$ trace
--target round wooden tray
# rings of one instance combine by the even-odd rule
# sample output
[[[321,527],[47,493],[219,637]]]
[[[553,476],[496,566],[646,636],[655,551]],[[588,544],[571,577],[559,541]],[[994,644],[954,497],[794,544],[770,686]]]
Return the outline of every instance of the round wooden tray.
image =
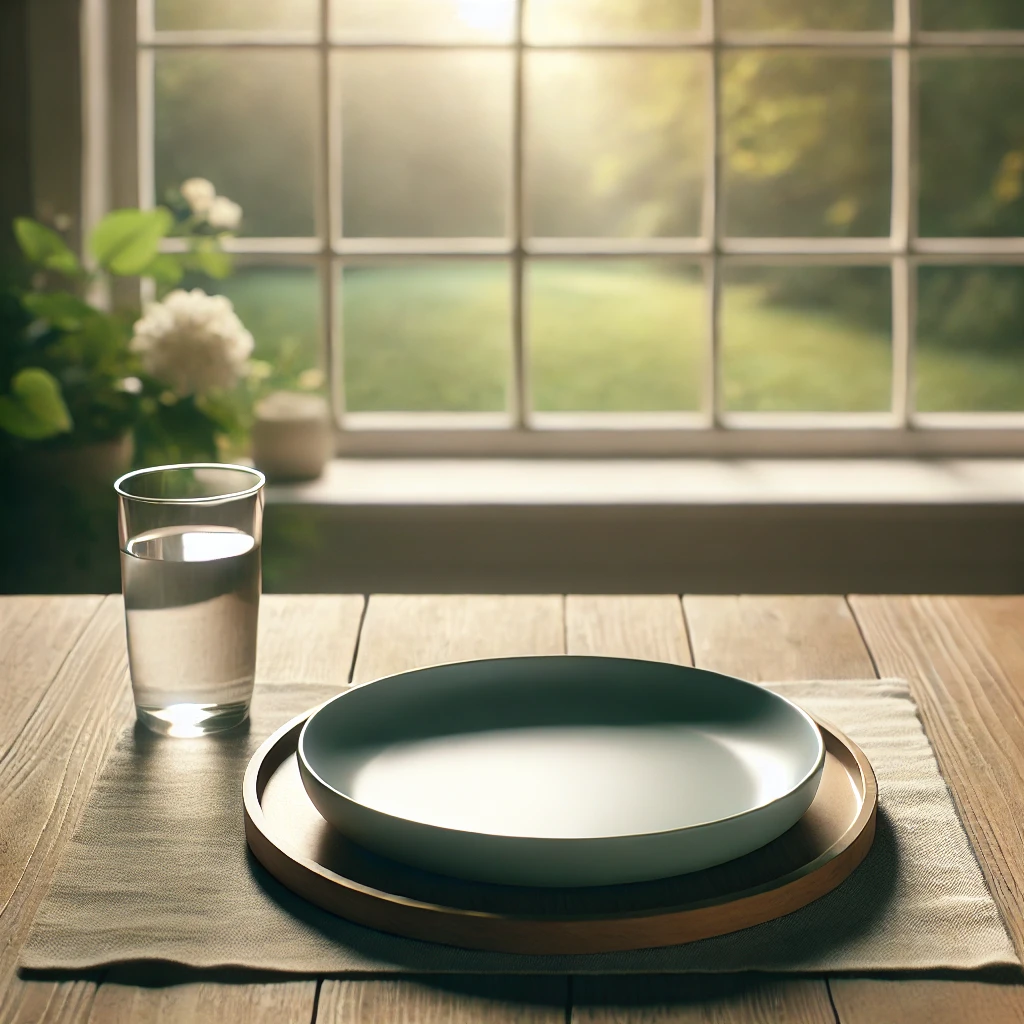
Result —
[[[286,887],[322,908],[363,925],[404,936],[468,948],[540,954],[607,952],[680,944],[731,932],[789,914],[835,888],[860,864],[870,848],[875,832],[877,788],[873,771],[863,752],[838,730],[818,720],[826,744],[826,762],[819,790],[806,815],[791,829],[771,844],[727,864],[674,878],[616,886],[552,889],[475,883],[426,872],[377,856],[349,841],[325,823],[304,792],[296,761],[296,743],[309,711],[281,727],[252,756],[243,781],[246,840],[257,860]]]

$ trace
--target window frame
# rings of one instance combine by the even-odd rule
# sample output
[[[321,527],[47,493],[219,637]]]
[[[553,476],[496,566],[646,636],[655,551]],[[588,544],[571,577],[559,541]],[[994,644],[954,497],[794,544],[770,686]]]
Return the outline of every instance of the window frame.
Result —
[[[716,0],[703,0],[700,29],[652,41],[542,45],[523,40],[523,0],[516,4],[516,33],[511,43],[337,42],[330,37],[329,0],[321,0],[316,32],[155,32],[150,0],[88,0],[84,10],[83,110],[85,133],[83,227],[114,207],[153,204],[153,60],[159,49],[299,47],[317,53],[319,93],[316,238],[236,239],[228,244],[239,264],[315,265],[320,272],[322,337],[340,453],[352,455],[644,456],[649,455],[767,456],[1004,455],[1024,453],[1024,413],[921,413],[913,408],[917,268],[928,265],[1024,265],[1024,238],[920,238],[917,233],[916,54],[1006,53],[1024,59],[1024,31],[926,32],[917,28],[915,0],[895,0],[892,32],[724,32],[716,24]],[[524,64],[530,51],[660,50],[704,53],[712,76],[706,113],[709,138],[702,237],[677,239],[530,239],[524,224]],[[445,51],[492,49],[514,54],[510,235],[507,239],[347,239],[340,236],[340,114],[332,54],[370,48]],[[887,57],[892,69],[892,198],[890,235],[873,238],[736,238],[723,235],[718,66],[723,54],[750,48]],[[528,261],[559,257],[599,259],[624,255],[692,257],[704,270],[706,282],[706,352],[702,408],[694,413],[538,413],[530,410],[528,344],[525,327],[524,271]],[[494,414],[366,413],[345,412],[340,304],[341,268],[347,262],[386,262],[417,256],[507,260],[513,280],[508,411]],[[722,268],[736,264],[794,264],[889,265],[892,284],[892,402],[888,413],[729,413],[722,409],[719,352]],[[151,293],[151,283],[143,282],[142,298]]]

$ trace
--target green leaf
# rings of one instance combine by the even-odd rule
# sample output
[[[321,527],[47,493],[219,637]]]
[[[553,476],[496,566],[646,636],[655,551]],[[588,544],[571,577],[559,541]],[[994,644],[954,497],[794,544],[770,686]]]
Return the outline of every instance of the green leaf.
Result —
[[[22,307],[34,318],[48,321],[54,326],[63,330],[71,331],[80,329],[85,322],[96,317],[97,313],[86,303],[74,295],[66,292],[53,292],[49,293],[30,293],[21,297]]]
[[[159,254],[140,272],[140,276],[150,277],[160,284],[170,286],[174,286],[180,282],[184,274],[184,270],[181,259],[171,254]]]
[[[50,228],[30,218],[21,217],[14,220],[14,232],[22,252],[29,261],[44,268],[62,273],[69,276],[75,276],[82,272],[78,259],[60,235]]]
[[[30,367],[22,370],[11,379],[11,394],[0,396],[0,428],[13,435],[28,440],[39,440],[71,431],[73,425],[70,414],[64,401],[58,381],[46,370],[36,367]]]
[[[223,279],[231,274],[233,262],[231,256],[223,251],[215,249],[198,251],[196,262],[199,269],[213,279]]]
[[[149,211],[127,209],[114,211],[106,216],[93,230],[90,240],[91,251],[101,266],[112,273],[123,276],[133,276],[143,273],[157,256],[159,243],[171,228],[174,219],[166,208],[160,207]]]

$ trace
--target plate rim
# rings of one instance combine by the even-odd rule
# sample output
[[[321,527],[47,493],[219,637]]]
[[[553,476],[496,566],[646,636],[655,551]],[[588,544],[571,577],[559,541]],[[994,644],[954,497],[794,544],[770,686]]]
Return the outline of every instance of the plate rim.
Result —
[[[826,754],[824,738],[817,720],[796,702],[762,685],[739,677],[690,666],[654,660],[595,655],[558,654],[554,655],[524,655],[458,660],[393,673],[349,687],[323,702],[308,713],[295,744],[300,773],[307,772],[322,786],[347,804],[399,823],[411,823],[449,835],[513,841],[527,841],[533,844],[563,845],[625,842],[696,833],[703,829],[716,828],[761,812],[791,797],[823,769]],[[795,712],[809,727],[818,747],[812,767],[790,788],[773,798],[729,815],[667,829],[596,836],[546,836],[512,835],[455,828],[395,815],[360,802],[327,782],[309,763],[305,755],[304,742],[310,724],[320,712],[359,689],[399,678],[456,666],[516,662],[547,662],[562,660],[612,662],[624,665],[656,666],[722,679],[760,690]]]

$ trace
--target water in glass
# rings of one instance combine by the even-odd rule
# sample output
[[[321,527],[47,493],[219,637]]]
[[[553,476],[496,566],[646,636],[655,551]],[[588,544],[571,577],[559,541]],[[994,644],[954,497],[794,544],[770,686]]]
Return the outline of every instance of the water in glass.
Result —
[[[178,736],[196,736],[241,722],[246,716],[253,689],[258,608],[261,585],[259,544],[248,532],[228,527],[186,525],[156,529],[130,538],[121,554],[130,668],[138,717],[156,731]]]

